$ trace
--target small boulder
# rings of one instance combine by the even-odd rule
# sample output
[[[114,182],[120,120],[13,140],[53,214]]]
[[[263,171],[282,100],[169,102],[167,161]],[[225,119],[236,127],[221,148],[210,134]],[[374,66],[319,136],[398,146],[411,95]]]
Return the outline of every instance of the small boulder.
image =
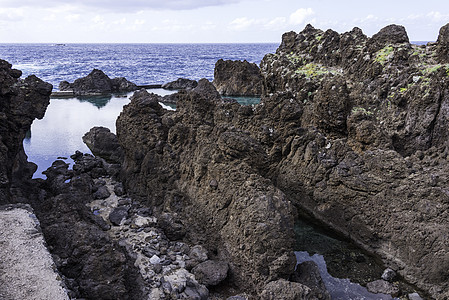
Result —
[[[225,279],[226,279],[229,267],[227,262],[221,261],[208,260],[202,263],[193,268],[192,272],[197,280],[202,284],[206,286],[213,286],[217,285]]]
[[[104,199],[108,198],[111,194],[110,193],[106,186],[100,186],[93,194],[93,198],[96,199]]]
[[[311,289],[301,283],[291,282],[284,279],[279,280],[270,282],[264,288],[261,292],[259,299],[266,300],[276,300],[281,299],[286,300],[309,299],[315,299],[310,296],[312,293]]]
[[[115,208],[109,215],[109,219],[112,224],[118,226],[120,226],[123,220],[127,218],[128,216],[128,212],[129,208],[125,207],[122,206],[122,207]]]
[[[395,279],[396,275],[396,272],[390,268],[388,268],[384,270],[382,275],[381,278],[386,281],[391,282]]]
[[[396,286],[391,283],[384,280],[377,280],[367,284],[367,288],[369,292],[374,293],[390,294],[394,297],[398,296],[400,293],[400,289]]]
[[[106,161],[114,163],[121,163],[123,155],[123,151],[118,141],[117,136],[113,133],[107,128],[103,127],[92,127],[89,132],[85,134],[82,138],[84,143],[85,143],[95,156],[98,156],[105,159]]]

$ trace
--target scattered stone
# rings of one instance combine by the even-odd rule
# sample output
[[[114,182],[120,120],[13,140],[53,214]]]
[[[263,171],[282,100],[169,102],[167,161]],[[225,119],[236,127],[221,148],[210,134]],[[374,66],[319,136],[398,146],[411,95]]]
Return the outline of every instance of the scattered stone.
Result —
[[[201,263],[201,262],[205,262],[208,258],[208,253],[206,249],[202,246],[200,245],[196,245],[191,248],[191,249],[188,256],[192,259],[197,261]]]
[[[161,260],[157,255],[153,255],[150,259],[150,263],[155,264],[160,264]]]
[[[383,280],[377,280],[367,284],[367,290],[372,293],[380,293],[392,295],[394,297],[399,296],[400,292],[399,288],[393,284],[387,281]]]
[[[119,195],[119,197],[124,195],[125,194],[123,184],[120,182],[114,185],[114,192],[118,197]]]
[[[396,276],[396,272],[390,268],[388,268],[384,270],[381,276],[382,279],[389,282],[393,282]]]
[[[129,208],[127,207],[122,207],[124,206],[116,208],[109,214],[109,219],[112,224],[116,226],[120,226],[123,220],[127,218],[128,216],[128,212]]]
[[[229,268],[227,262],[210,260],[201,263],[193,268],[192,272],[195,276],[196,280],[200,283],[205,285],[206,287],[218,285],[220,283],[227,277],[227,273]]]
[[[107,187],[105,186],[100,186],[93,194],[93,198],[96,199],[105,199],[109,197],[111,195]]]
[[[280,280],[269,282],[260,293],[260,299],[267,300],[278,300],[281,294],[283,300],[311,299],[315,299],[309,296],[313,293],[308,287],[302,284],[288,281],[284,279],[280,279]]]
[[[415,292],[416,293],[412,293],[408,294],[408,299],[411,300],[423,300],[423,298],[419,296],[419,294]]]

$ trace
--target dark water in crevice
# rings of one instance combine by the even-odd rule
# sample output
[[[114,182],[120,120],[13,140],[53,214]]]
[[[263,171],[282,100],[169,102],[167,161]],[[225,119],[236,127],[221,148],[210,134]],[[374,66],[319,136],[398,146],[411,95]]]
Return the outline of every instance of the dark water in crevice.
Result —
[[[381,276],[386,267],[379,258],[365,251],[338,234],[314,224],[311,220],[305,219],[297,219],[294,230],[296,239],[295,250],[298,264],[307,261],[314,261],[320,269],[320,273],[333,300],[338,299],[344,300],[349,299],[359,300],[362,299],[370,300],[385,299],[401,299],[399,298],[394,298],[390,295],[370,293],[366,288],[366,284],[373,281],[381,279]],[[401,289],[403,295],[416,292],[414,287],[398,279],[393,283]]]

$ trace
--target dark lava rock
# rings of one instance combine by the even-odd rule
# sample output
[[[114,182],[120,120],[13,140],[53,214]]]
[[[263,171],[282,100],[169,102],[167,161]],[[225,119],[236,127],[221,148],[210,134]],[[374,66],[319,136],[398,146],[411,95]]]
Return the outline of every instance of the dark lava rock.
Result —
[[[163,84],[162,87],[163,89],[172,90],[191,89],[195,88],[198,84],[198,82],[197,81],[184,78],[178,78],[177,80],[167,83]]]
[[[137,86],[133,83],[128,81],[123,77],[111,79],[102,71],[95,68],[92,72],[85,77],[77,79],[72,83],[65,81],[61,82],[59,86],[60,91],[72,91],[76,96],[91,95],[99,95],[115,93],[119,93],[128,92],[132,91],[137,90]]]
[[[405,27],[398,25],[391,24],[383,28],[377,33],[373,35],[369,43],[376,51],[390,44],[409,43],[409,39]]]
[[[449,63],[449,23],[448,23],[440,29],[439,34],[437,41],[437,49],[436,51],[438,56],[438,60],[442,63]]]
[[[156,96],[140,93],[124,109],[117,122],[117,137],[124,150],[124,160],[122,174],[127,191],[146,200],[157,218],[165,213],[174,214],[185,230],[185,237],[201,242],[219,260],[228,261],[231,274],[230,283],[255,295],[269,282],[278,282],[272,288],[282,291],[293,283],[281,281],[294,271],[291,264],[294,218],[299,208],[381,257],[402,276],[437,298],[449,297],[449,249],[446,238],[449,234],[449,198],[444,183],[448,181],[449,129],[449,79],[446,65],[437,64],[438,43],[420,46],[410,44],[404,28],[393,24],[369,39],[359,28],[340,34],[332,30],[324,31],[308,26],[300,33],[286,32],[276,53],[266,55],[260,65],[263,80],[263,93],[260,105],[248,108],[221,99],[216,90],[207,80],[200,80],[197,88],[178,93],[177,111],[166,111],[159,108]],[[439,43],[444,44],[447,29],[443,27]],[[211,179],[219,183],[218,189],[210,188]],[[297,283],[298,289],[307,290]]]
[[[330,295],[326,288],[325,284],[321,277],[319,269],[316,263],[312,261],[307,261],[298,265],[293,277],[292,281],[300,283],[305,285],[310,288],[314,295],[315,299],[331,299]]]
[[[226,279],[229,267],[227,262],[210,260],[201,263],[192,269],[192,273],[194,274],[196,279],[200,283],[205,285],[206,287],[218,285],[220,283],[225,279]]]
[[[122,207],[115,208],[109,215],[109,219],[112,224],[117,226],[121,225],[121,222],[128,217],[128,214],[129,208],[124,206],[120,206]]]
[[[230,96],[258,96],[262,94],[262,76],[259,67],[254,63],[250,63],[246,61],[239,61],[223,60],[221,59],[216,62],[214,72],[214,79],[213,83],[219,92],[220,94]]]
[[[49,98],[53,86],[32,75],[24,79],[20,79],[22,72],[13,68],[7,61],[0,60],[0,205],[12,202],[11,188],[14,188],[14,193],[21,194],[20,189],[26,189],[31,185],[29,181],[37,168],[35,164],[29,163],[23,149],[23,141],[34,119],[42,119],[49,103]]]
[[[93,198],[96,199],[105,199],[109,197],[111,195],[107,187],[105,186],[100,186],[93,194]]]
[[[122,149],[117,139],[116,135],[111,132],[108,128],[102,127],[92,127],[90,131],[83,136],[83,142],[87,145],[94,155],[104,158],[106,161],[114,163],[121,163],[123,155]]]

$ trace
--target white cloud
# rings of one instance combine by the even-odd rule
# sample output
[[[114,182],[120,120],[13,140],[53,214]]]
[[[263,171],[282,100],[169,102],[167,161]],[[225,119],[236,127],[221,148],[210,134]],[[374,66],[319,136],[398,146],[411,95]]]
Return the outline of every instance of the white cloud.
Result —
[[[267,29],[273,29],[271,30],[279,29],[283,29],[287,22],[287,19],[284,17],[278,17],[269,21],[263,26]]]
[[[309,17],[315,14],[315,13],[312,8],[301,8],[299,9],[290,15],[290,19],[289,19],[291,24],[296,25],[303,24],[306,20]]]
[[[243,17],[235,19],[229,24],[231,29],[236,30],[244,30],[255,24],[257,21],[254,19],[249,19],[246,17]]]
[[[24,12],[22,8],[0,8],[0,20],[3,21],[21,21],[24,17]]]
[[[30,0],[23,0],[19,1],[15,0],[0,0],[0,7],[10,7],[14,8],[19,7],[34,7],[45,8],[66,5],[73,5],[98,8],[104,10],[120,12],[127,11],[154,10],[188,10],[213,6],[222,6],[241,2],[245,0],[162,0],[129,0],[125,1],[121,0],[44,0],[40,1]]]
[[[70,14],[64,17],[68,22],[72,22],[76,21],[80,19],[80,14]]]

